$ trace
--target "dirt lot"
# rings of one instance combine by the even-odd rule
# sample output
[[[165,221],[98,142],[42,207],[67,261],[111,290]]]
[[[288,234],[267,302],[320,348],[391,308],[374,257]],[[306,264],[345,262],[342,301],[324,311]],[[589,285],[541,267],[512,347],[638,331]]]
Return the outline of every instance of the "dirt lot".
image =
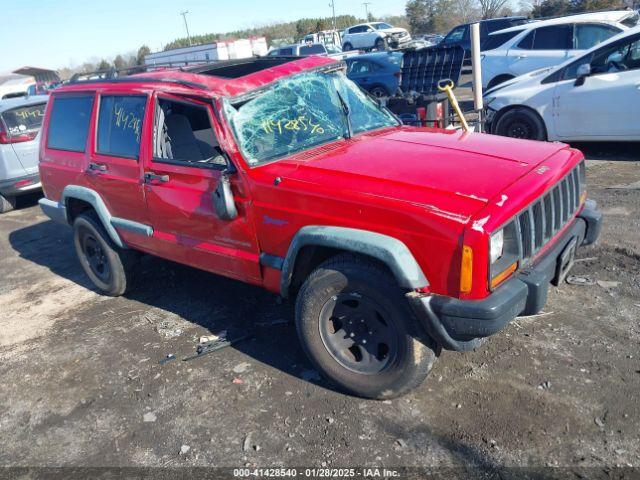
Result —
[[[640,466],[640,178],[639,145],[597,145],[587,147],[589,181],[591,197],[598,201],[607,218],[599,245],[581,250],[574,273],[600,281],[600,285],[566,285],[552,289],[544,315],[518,319],[479,350],[465,354],[444,352],[426,383],[405,398],[385,402],[367,401],[331,391],[319,380],[301,352],[292,323],[292,306],[257,288],[150,257],[143,261],[144,284],[125,298],[107,298],[94,293],[72,250],[71,231],[51,223],[40,211],[34,198],[23,200],[17,210],[0,217],[0,465],[43,466],[74,465],[145,466],[417,466],[452,467],[469,464],[483,471],[498,466],[542,466],[597,467],[598,473],[614,466]],[[193,354],[200,335],[245,327],[254,338],[188,363],[180,357]],[[171,352],[179,358],[162,366],[157,362]]]

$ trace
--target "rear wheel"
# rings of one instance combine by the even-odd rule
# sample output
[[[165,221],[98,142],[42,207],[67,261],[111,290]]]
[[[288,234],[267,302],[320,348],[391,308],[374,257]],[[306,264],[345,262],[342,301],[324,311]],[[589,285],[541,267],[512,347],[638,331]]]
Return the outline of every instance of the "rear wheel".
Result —
[[[353,48],[351,44],[347,42],[343,45],[342,50],[346,52],[352,50]]]
[[[0,195],[0,214],[8,212],[14,209],[16,204],[16,197],[12,196],[6,196]]]
[[[395,283],[391,274],[383,267],[372,261],[351,255],[340,255],[325,262],[310,275],[300,290],[296,304],[296,321],[299,338],[305,351],[316,368],[327,378],[341,389],[358,396],[381,399],[397,397],[419,385],[428,374],[437,356],[437,348],[434,343],[426,334],[411,311],[402,291]]]
[[[495,127],[495,133],[499,135],[515,138],[537,140],[546,140],[546,131],[544,123],[535,112],[527,108],[518,107],[508,111],[499,117]]]
[[[86,212],[79,215],[73,223],[75,249],[83,269],[97,288],[104,294],[112,296],[119,296],[123,294],[131,287],[133,280],[133,272],[137,258],[137,253],[132,251],[120,249],[112,242],[97,216],[94,212]]]

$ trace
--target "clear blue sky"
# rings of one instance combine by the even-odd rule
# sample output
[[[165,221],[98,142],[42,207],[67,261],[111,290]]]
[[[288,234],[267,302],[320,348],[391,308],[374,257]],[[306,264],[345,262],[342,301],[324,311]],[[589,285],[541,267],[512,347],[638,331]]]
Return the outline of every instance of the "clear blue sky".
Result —
[[[194,34],[229,31],[279,21],[289,21],[304,17],[331,16],[330,0],[109,0],[105,1],[87,0],[2,0],[2,24],[0,28],[0,74],[26,65],[48,68],[56,68],[80,64],[85,61],[103,58],[111,59],[119,53],[128,53],[147,43],[154,52],[173,39],[186,36],[180,11],[189,10],[188,20],[190,32]],[[364,17],[363,1],[371,1],[370,11],[376,15],[397,14],[403,13],[406,0],[335,0],[336,14],[351,14]]]

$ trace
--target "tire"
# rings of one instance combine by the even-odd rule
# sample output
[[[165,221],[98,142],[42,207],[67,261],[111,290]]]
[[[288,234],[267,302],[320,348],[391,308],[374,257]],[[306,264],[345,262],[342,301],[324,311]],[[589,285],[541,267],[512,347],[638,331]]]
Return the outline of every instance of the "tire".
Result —
[[[14,196],[6,196],[0,195],[0,214],[8,212],[14,209],[16,204],[16,197]]]
[[[387,46],[387,43],[384,38],[379,38],[375,41],[374,48],[375,48],[379,51],[381,51],[386,50]]]
[[[396,284],[390,272],[379,264],[367,259],[348,254],[344,254],[329,259],[312,272],[303,285],[296,300],[296,323],[299,339],[308,357],[321,374],[340,389],[356,396],[378,399],[393,398],[404,394],[417,386],[426,378],[439,354],[439,349],[423,330],[411,310],[402,290]]]
[[[495,125],[495,133],[499,135],[515,138],[535,140],[546,141],[546,131],[545,126],[541,118],[533,111],[527,108],[521,107],[517,107],[508,111],[499,117]]]
[[[376,85],[369,90],[369,93],[375,97],[378,98],[388,97],[389,96],[389,92],[388,91],[384,86]]]
[[[130,289],[133,283],[133,273],[137,258],[136,252],[118,248],[109,237],[97,215],[93,212],[83,212],[73,222],[74,242],[76,253],[85,272],[101,293],[111,296],[120,296]]]
[[[510,75],[500,75],[498,76],[493,78],[488,84],[486,90],[488,90],[498,85],[514,78],[516,78]]]
[[[344,44],[342,48],[343,52],[349,51],[353,49],[352,45],[348,42]]]

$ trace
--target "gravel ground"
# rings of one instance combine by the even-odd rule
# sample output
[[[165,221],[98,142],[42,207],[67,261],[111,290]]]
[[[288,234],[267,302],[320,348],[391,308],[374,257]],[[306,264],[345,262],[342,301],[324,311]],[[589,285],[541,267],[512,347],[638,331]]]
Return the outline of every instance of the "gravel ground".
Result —
[[[95,294],[73,253],[70,230],[53,224],[41,213],[34,198],[23,199],[16,210],[0,218],[0,461],[1,466],[403,466],[457,467],[471,465],[480,471],[504,466],[591,468],[601,474],[616,466],[640,466],[640,275],[640,178],[639,145],[585,145],[590,193],[607,217],[599,245],[582,249],[573,273],[600,283],[552,287],[544,314],[515,321],[476,351],[465,354],[444,352],[426,382],[407,397],[383,402],[362,400],[330,390],[318,377],[300,350],[292,323],[293,306],[262,290],[155,258],[144,259],[141,286],[127,297],[111,298]],[[247,329],[254,337],[189,363],[179,359],[193,353],[201,335]],[[179,358],[160,366],[159,360],[172,352]]]

